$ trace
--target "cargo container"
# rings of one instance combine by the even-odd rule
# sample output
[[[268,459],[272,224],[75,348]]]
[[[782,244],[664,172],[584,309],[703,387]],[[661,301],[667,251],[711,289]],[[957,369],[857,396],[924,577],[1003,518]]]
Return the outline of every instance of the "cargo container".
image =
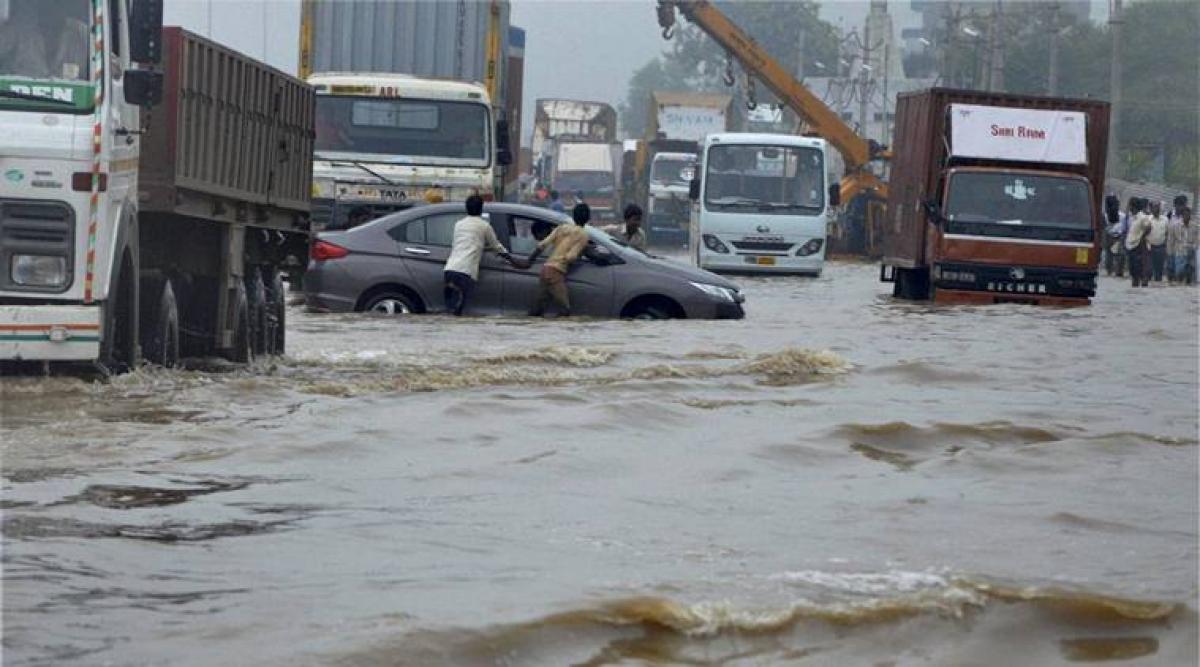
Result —
[[[647,137],[649,141],[659,139],[694,142],[697,148],[708,134],[727,132],[730,128],[732,96],[726,94],[661,91],[653,91]]]
[[[616,141],[617,116],[613,106],[600,102],[564,99],[537,99],[535,106],[535,115],[531,146],[536,161],[540,157],[553,157],[555,151],[554,142],[575,141],[609,143]],[[545,174],[549,175],[552,165],[547,164]]]
[[[489,31],[492,27],[491,0],[461,0],[454,2],[431,2],[427,0],[306,0],[305,12],[311,16],[310,37],[310,69],[303,76],[316,72],[395,73],[485,83],[487,78]],[[509,54],[509,2],[497,2],[499,9],[497,33],[501,41],[499,54]],[[494,104],[503,108],[506,102],[498,90],[492,92]],[[504,61],[501,57],[499,80],[505,80]]]
[[[522,109],[523,97],[525,30],[511,25],[508,29],[508,43],[502,96],[505,102],[504,117],[507,121],[510,143],[519,147],[523,124]],[[511,167],[504,169],[504,195],[510,201],[516,201],[519,194],[518,177],[529,172],[521,170],[519,163],[515,168]]]
[[[988,303],[1011,302],[1056,305],[1085,305],[1093,295],[1102,239],[1102,200],[1110,105],[1099,101],[1024,96],[940,88],[899,95],[887,217],[883,230],[882,280],[893,283],[896,297],[952,303]]]
[[[134,4],[114,3],[118,14],[103,13],[102,39],[80,41],[90,71],[75,64],[58,72],[10,72],[0,84],[0,154],[0,277],[0,361],[95,362],[108,371],[129,370],[143,359],[170,367],[183,356],[219,354],[236,361],[284,350],[285,299],[282,272],[307,260],[314,95],[304,82],[180,28],[162,28],[162,0],[137,0]],[[92,3],[87,0],[63,0],[38,28],[53,36],[89,23]],[[42,0],[9,0],[8,21],[46,9]],[[91,81],[112,82],[98,92]]]

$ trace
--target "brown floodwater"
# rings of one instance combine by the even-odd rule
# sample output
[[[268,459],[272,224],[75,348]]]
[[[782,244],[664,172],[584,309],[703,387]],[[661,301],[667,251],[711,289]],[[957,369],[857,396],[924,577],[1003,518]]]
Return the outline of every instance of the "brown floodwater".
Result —
[[[1076,665],[1194,665],[1197,661],[1198,534],[1198,291],[1184,288],[1131,289],[1124,281],[1103,278],[1093,307],[1067,310],[1018,306],[942,307],[893,301],[872,264],[832,263],[821,278],[742,278],[749,315],[737,323],[421,317],[398,319],[289,312],[289,356],[241,369],[209,364],[182,371],[144,370],[105,383],[72,377],[0,378],[3,485],[3,664],[8,665]]]

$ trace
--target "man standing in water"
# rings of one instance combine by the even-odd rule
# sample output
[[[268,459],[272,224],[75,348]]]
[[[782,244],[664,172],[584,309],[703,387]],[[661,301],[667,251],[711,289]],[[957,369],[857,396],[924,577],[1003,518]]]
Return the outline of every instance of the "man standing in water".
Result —
[[[1130,273],[1133,287],[1143,287],[1148,286],[1150,269],[1149,262],[1149,253],[1146,238],[1149,234],[1151,225],[1151,218],[1145,211],[1145,202],[1140,199],[1133,199],[1130,203],[1130,213],[1132,219],[1125,237],[1125,247],[1129,262]]]
[[[566,277],[570,267],[586,249],[589,239],[585,227],[590,219],[590,207],[585,203],[579,203],[572,209],[572,216],[576,224],[560,224],[551,233],[538,243],[535,249],[524,263],[527,269],[547,247],[553,247],[552,253],[541,269],[538,294],[529,314],[534,317],[543,315],[548,301],[552,299],[559,307],[560,315],[569,316],[571,312]]]
[[[478,280],[479,266],[484,249],[494,251],[511,264],[516,265],[514,260],[497,238],[489,222],[482,218],[483,200],[479,195],[470,195],[465,204],[467,216],[457,221],[454,228],[451,251],[444,268],[444,298],[447,312],[461,317],[470,293]]]
[[[640,250],[645,251],[646,247],[646,235],[642,228],[643,211],[638,205],[630,203],[626,206],[623,212],[625,224],[625,229],[622,237],[628,245]]]

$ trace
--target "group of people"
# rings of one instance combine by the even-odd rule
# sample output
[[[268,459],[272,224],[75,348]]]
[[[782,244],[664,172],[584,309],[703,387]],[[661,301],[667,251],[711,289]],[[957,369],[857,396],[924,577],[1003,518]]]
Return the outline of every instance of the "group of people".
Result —
[[[484,202],[479,195],[471,195],[465,202],[466,216],[455,223],[450,254],[444,267],[444,299],[447,313],[461,316],[479,278],[479,265],[484,251],[491,251],[516,268],[528,270],[544,251],[550,252],[539,273],[539,290],[529,312],[530,316],[542,316],[551,303],[557,306],[559,316],[571,315],[570,297],[566,278],[571,266],[582,257],[591,253],[589,236],[585,229],[591,218],[590,206],[582,202],[575,205],[570,213],[574,224],[560,224],[544,235],[538,234],[538,243],[527,258],[520,258],[513,255],[500,243],[490,223],[482,217]],[[621,236],[628,245],[641,249],[645,249],[645,236],[641,229],[642,209],[631,203],[624,209],[625,229]]]
[[[1113,194],[1105,199],[1105,212],[1108,223],[1105,247],[1105,268],[1108,275],[1123,276],[1127,267],[1134,287],[1147,287],[1150,281],[1161,282],[1165,279],[1172,284],[1194,284],[1196,280],[1197,260],[1200,237],[1185,195],[1179,195],[1174,199],[1172,208],[1164,215],[1162,203],[1131,196],[1124,211],[1120,210],[1119,201]]]

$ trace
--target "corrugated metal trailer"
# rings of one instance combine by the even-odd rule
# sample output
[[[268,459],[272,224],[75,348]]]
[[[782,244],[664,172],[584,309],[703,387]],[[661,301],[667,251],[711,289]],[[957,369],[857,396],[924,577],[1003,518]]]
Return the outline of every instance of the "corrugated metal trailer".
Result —
[[[307,228],[312,172],[312,152],[315,93],[301,80],[176,26],[163,29],[164,102],[160,107],[143,110],[142,158],[139,167],[142,212],[179,214],[210,220],[286,228]]]
[[[490,8],[489,0],[314,0],[312,8],[312,67],[314,72],[387,72],[479,82],[485,82]],[[505,80],[504,54],[509,52],[509,2],[500,2],[500,82]],[[491,100],[498,107],[503,107],[503,100]]]

